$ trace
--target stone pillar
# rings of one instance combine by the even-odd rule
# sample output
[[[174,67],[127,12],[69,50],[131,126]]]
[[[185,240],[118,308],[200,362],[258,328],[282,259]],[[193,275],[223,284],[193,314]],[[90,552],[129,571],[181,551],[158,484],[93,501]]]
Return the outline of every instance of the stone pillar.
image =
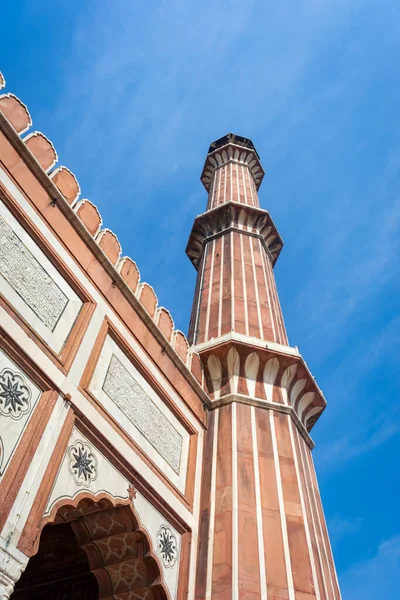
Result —
[[[288,342],[273,273],[273,268],[283,244],[269,213],[260,208],[257,191],[264,173],[252,142],[230,135],[212,145],[203,171],[202,180],[209,193],[207,211],[196,218],[186,251],[198,271],[196,294],[192,313],[189,336],[191,343],[199,344],[227,333],[233,330],[241,334],[286,345]]]
[[[211,406],[205,451],[196,596],[199,600],[341,600],[311,454],[313,443],[309,433],[327,403],[297,349],[289,347],[272,269],[282,247],[282,241],[267,211],[260,209],[257,191],[264,173],[254,146],[250,140],[229,134],[211,145],[201,179],[209,193],[207,211],[196,218],[186,251],[198,272],[190,329],[190,341],[203,361]]]
[[[8,547],[2,538],[0,541],[0,599],[8,600],[13,592],[15,584],[20,578],[27,565],[29,558],[17,549],[9,545]]]

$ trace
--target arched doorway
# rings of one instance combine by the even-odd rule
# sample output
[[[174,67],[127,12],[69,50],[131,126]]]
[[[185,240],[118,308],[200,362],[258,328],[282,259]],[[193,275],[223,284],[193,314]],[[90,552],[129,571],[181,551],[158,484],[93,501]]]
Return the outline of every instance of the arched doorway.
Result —
[[[144,532],[139,529],[138,522],[130,505],[113,506],[109,500],[103,499],[97,502],[86,498],[80,501],[76,507],[66,506],[59,508],[52,523],[46,525],[42,530],[37,554],[31,558],[25,571],[16,585],[10,600],[167,600],[167,595],[161,583],[160,568],[156,559],[151,553],[148,539]]]

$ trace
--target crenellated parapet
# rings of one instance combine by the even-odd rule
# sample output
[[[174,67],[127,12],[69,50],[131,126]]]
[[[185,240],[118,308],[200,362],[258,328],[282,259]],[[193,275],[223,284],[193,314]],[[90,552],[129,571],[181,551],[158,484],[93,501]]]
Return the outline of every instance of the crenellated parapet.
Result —
[[[121,245],[115,233],[103,225],[101,214],[95,204],[86,198],[80,198],[81,190],[77,177],[65,166],[57,166],[58,157],[56,149],[52,143],[43,133],[36,131],[27,133],[32,126],[32,120],[26,105],[12,93],[0,94],[0,114],[19,136],[32,157],[48,179],[53,183],[59,192],[63,201],[68,204],[102,252],[105,258],[115,269],[115,280],[122,278],[130,292],[158,328],[165,340],[165,344],[171,346],[176,355],[192,373],[198,382],[202,385],[203,379],[201,362],[196,354],[189,354],[189,344],[184,333],[175,329],[172,317],[167,309],[159,306],[157,296],[153,288],[148,283],[141,281],[139,269],[134,261],[128,257],[121,257],[122,252]],[[5,80],[0,72],[0,89],[5,88]],[[60,202],[60,197],[53,199],[54,206]]]

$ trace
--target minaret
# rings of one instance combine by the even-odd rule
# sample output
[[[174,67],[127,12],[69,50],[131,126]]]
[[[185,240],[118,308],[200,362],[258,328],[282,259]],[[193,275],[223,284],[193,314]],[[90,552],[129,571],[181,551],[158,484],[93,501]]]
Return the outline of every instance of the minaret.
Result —
[[[210,600],[340,600],[340,594],[312,458],[313,443],[309,432],[327,403],[297,349],[289,346],[273,273],[273,269],[283,244],[269,213],[259,206],[258,190],[264,174],[259,157],[251,140],[229,134],[211,144],[201,179],[208,193],[207,211],[195,219],[186,252],[198,271],[189,335],[193,349],[199,353],[204,366],[211,406],[205,450],[196,598]]]

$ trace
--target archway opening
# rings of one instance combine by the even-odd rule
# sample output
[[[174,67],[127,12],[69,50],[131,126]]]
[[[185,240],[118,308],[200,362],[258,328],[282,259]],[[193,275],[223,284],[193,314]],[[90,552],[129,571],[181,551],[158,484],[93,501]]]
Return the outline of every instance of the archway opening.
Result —
[[[83,600],[98,600],[99,596],[97,580],[90,570],[89,562],[86,553],[79,547],[70,523],[61,523],[56,525],[47,525],[42,532],[38,552],[29,561],[26,569],[17,583],[14,592],[11,596],[12,600],[55,600],[67,598]]]
[[[37,554],[31,558],[24,573],[16,585],[10,600],[133,600],[167,600],[167,595],[162,585],[159,565],[150,551],[149,542],[144,532],[140,530],[132,509],[129,505],[113,506],[110,501],[103,499],[98,502],[83,498],[76,507],[64,506],[58,510],[53,523],[46,525],[42,530]]]

